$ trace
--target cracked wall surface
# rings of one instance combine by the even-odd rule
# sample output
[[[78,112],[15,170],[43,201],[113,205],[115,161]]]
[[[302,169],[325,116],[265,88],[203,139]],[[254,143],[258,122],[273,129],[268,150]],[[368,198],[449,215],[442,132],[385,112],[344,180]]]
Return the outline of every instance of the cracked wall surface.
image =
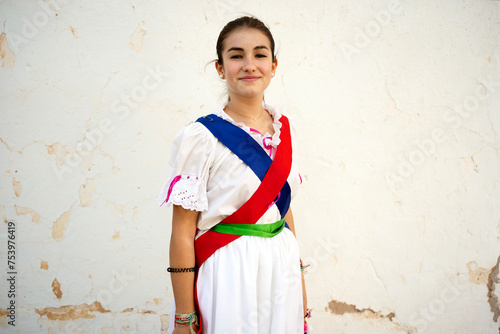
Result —
[[[499,333],[500,175],[500,1],[418,1],[414,0],[346,1],[210,1],[180,2],[23,0],[2,2],[0,44],[0,333],[167,333],[172,301],[170,278],[167,274],[171,208],[158,208],[155,198],[168,174],[168,161],[171,139],[181,127],[213,110],[226,100],[226,89],[209,62],[215,58],[215,39],[226,22],[243,14],[253,13],[269,25],[276,40],[279,64],[265,100],[290,117],[297,131],[296,159],[304,182],[292,205],[301,257],[310,266],[306,275],[309,307],[313,309],[310,333]],[[9,326],[8,222],[16,223],[16,327]]]

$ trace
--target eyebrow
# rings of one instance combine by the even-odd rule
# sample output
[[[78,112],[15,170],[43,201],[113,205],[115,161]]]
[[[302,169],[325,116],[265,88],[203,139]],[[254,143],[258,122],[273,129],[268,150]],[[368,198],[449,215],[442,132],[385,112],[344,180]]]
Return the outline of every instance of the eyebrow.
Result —
[[[244,51],[243,48],[239,47],[233,47],[227,50],[229,51],[226,52],[235,51]],[[254,50],[264,49],[269,50],[269,48],[267,46],[261,45],[259,46],[254,47]]]

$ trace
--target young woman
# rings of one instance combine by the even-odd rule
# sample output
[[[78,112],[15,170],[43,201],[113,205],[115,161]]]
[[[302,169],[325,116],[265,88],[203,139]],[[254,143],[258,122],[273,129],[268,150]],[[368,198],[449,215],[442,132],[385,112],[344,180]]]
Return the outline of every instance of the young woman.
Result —
[[[173,203],[172,232],[170,246],[170,271],[175,302],[170,324],[171,331],[176,334],[189,333],[221,334],[248,333],[254,334],[287,333],[303,333],[306,310],[306,298],[292,212],[289,205],[299,186],[301,179],[293,161],[293,148],[288,119],[264,102],[264,93],[275,74],[278,62],[275,56],[275,42],[269,30],[258,18],[242,17],[228,23],[220,33],[216,46],[218,59],[214,63],[220,79],[226,82],[229,96],[227,102],[213,114],[203,117],[181,129],[174,139],[170,161],[171,174],[160,194],[159,203]]]

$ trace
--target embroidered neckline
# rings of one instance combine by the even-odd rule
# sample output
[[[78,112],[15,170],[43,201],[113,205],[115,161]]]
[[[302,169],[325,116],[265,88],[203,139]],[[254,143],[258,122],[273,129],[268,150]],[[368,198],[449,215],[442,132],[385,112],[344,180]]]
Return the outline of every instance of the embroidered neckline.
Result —
[[[263,104],[264,109],[269,112],[269,113],[273,119],[273,123],[274,133],[272,136],[267,132],[263,134],[249,127],[242,122],[236,122],[223,110],[229,102],[225,102],[217,111],[215,114],[225,120],[241,128],[253,137],[258,139],[258,142],[266,138],[271,139],[266,142],[267,149],[269,149],[269,146],[277,147],[281,141],[279,137],[281,132],[282,123],[279,121],[281,114],[273,107],[264,103]]]

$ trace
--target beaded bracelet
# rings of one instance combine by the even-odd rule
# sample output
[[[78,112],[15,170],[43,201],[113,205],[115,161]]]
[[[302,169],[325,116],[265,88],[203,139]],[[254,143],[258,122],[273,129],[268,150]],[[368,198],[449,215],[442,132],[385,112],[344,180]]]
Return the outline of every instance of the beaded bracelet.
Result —
[[[169,267],[168,269],[167,267],[167,272],[176,273],[193,272],[194,272],[198,269],[196,267],[188,268],[173,268]]]
[[[193,330],[192,325],[199,326],[198,318],[195,311],[191,313],[183,313],[185,314],[179,313],[175,313],[175,327],[190,327],[191,334],[195,334],[197,333]]]

